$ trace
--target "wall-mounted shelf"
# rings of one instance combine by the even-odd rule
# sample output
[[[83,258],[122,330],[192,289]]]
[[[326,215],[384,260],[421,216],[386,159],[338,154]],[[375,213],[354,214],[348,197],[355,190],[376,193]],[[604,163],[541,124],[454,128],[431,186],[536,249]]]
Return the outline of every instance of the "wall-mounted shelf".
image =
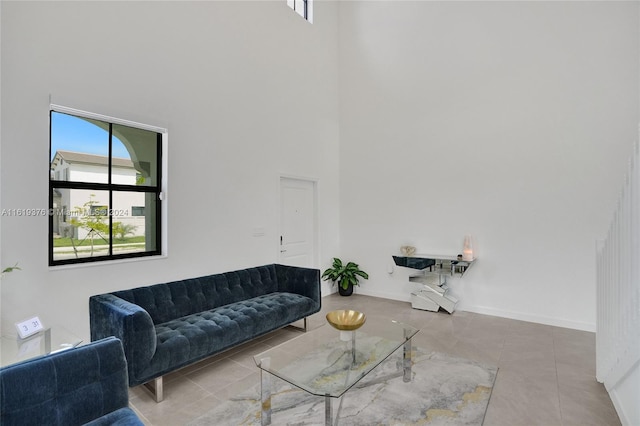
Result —
[[[465,260],[458,256],[425,254],[416,254],[412,256],[393,256],[394,262],[398,266],[414,269],[419,271],[409,276],[409,281],[419,284],[421,288],[411,293],[411,302],[413,308],[422,310],[437,311],[441,308],[452,314],[459,300],[451,295],[447,283],[447,277],[457,275],[463,276],[477,259]]]

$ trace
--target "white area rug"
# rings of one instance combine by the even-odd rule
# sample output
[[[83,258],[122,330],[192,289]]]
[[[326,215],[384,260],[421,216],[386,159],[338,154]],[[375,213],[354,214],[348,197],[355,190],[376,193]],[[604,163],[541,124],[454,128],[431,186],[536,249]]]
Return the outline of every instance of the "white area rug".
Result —
[[[403,382],[402,376],[397,374],[403,351],[398,351],[364,378],[344,395],[341,408],[339,399],[333,401],[333,412],[338,414],[338,425],[482,425],[497,372],[497,367],[486,366],[472,361],[435,352],[429,353],[414,348],[414,363],[412,369],[412,381],[408,383]],[[311,395],[273,376],[272,383],[272,425],[323,425],[325,413],[324,398]],[[190,423],[191,426],[217,425],[260,425],[260,386],[258,382],[254,387],[238,395]]]

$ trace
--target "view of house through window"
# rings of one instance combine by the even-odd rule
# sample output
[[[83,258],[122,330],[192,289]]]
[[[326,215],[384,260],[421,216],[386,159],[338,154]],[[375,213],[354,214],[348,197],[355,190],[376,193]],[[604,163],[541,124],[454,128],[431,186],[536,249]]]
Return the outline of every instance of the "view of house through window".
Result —
[[[162,134],[154,131],[59,112],[51,110],[50,157],[50,167],[49,264],[54,265],[160,254],[161,241],[160,228],[161,157]]]

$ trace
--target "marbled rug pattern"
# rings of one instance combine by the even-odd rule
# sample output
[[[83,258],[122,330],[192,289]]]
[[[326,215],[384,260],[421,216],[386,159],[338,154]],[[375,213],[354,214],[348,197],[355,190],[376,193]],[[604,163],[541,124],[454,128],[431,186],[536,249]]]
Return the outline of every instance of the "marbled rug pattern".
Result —
[[[333,399],[333,413],[338,415],[338,425],[481,425],[483,420],[497,373],[497,367],[483,365],[472,361],[435,352],[427,353],[415,347],[411,382],[405,383],[398,371],[402,356],[402,350],[398,351],[365,377],[340,399]],[[272,425],[324,425],[325,408],[323,397],[314,396],[274,377],[272,381]],[[192,422],[191,426],[218,425],[260,425],[260,383],[219,406]]]

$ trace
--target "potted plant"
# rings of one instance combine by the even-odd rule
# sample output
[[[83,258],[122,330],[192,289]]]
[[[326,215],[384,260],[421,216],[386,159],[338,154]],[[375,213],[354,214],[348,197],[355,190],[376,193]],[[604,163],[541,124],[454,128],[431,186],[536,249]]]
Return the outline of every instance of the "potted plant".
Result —
[[[329,280],[338,285],[339,294],[343,296],[350,296],[353,292],[353,286],[359,285],[359,277],[367,279],[369,278],[367,273],[361,270],[357,264],[353,262],[348,262],[345,266],[339,258],[333,258],[333,262],[332,267],[325,270],[321,277],[324,280]]]

